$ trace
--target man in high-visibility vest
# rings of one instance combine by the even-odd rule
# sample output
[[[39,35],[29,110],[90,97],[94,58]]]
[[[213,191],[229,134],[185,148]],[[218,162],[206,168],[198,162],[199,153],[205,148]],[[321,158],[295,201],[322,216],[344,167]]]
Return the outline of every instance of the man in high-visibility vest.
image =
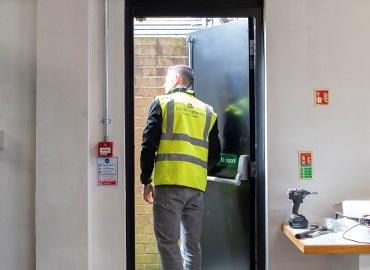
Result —
[[[161,259],[163,270],[201,270],[201,251],[200,242],[203,208],[203,196],[207,183],[207,173],[218,163],[220,152],[220,142],[218,137],[217,116],[212,107],[195,98],[194,91],[189,89],[193,83],[193,72],[190,67],[183,65],[169,67],[164,87],[166,91],[166,95],[156,97],[151,104],[147,124],[143,132],[143,136],[141,156],[141,174],[140,179],[143,185],[142,195],[145,201],[153,205],[154,228]],[[182,256],[178,242],[181,234]],[[153,184],[152,179],[153,167],[154,171]]]

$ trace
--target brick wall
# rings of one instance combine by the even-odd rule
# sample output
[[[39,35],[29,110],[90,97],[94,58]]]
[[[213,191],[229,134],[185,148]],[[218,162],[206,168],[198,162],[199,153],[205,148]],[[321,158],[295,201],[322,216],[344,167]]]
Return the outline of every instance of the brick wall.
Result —
[[[142,133],[146,123],[147,116],[151,102],[156,95],[164,94],[163,85],[168,66],[179,64],[187,64],[187,48],[185,38],[165,38],[143,37],[137,37],[135,40],[135,130],[135,177],[136,182],[135,193],[136,229],[136,270],[152,270],[161,269],[160,262],[153,230],[152,213],[152,206],[145,203],[141,196],[141,186],[139,178],[140,170],[139,163]]]

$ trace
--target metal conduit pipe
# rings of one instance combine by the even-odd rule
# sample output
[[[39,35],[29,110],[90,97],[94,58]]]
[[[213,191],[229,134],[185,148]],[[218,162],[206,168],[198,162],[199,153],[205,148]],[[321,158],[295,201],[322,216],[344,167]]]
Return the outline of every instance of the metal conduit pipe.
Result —
[[[110,88],[109,81],[109,14],[109,0],[105,0],[105,29],[104,33],[105,37],[105,83],[104,104],[104,116],[103,120],[104,128],[104,141],[109,141],[109,124],[111,123],[111,119],[109,117],[109,86]]]

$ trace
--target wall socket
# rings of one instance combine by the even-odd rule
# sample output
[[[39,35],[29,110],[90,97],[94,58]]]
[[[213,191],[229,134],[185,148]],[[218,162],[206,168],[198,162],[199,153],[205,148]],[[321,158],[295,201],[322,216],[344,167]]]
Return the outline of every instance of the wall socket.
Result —
[[[3,149],[4,149],[5,141],[5,134],[4,130],[0,130],[0,150]]]

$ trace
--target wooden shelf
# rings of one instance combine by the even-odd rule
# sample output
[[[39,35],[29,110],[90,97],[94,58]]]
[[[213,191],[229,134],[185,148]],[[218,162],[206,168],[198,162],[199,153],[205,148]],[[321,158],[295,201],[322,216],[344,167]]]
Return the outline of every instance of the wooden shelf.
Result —
[[[302,253],[307,254],[370,254],[370,245],[364,244],[358,244],[351,241],[344,240],[341,233],[332,233],[309,239],[296,239],[294,234],[304,230],[296,230],[291,228],[287,225],[285,223],[282,227],[282,231],[286,236]]]

